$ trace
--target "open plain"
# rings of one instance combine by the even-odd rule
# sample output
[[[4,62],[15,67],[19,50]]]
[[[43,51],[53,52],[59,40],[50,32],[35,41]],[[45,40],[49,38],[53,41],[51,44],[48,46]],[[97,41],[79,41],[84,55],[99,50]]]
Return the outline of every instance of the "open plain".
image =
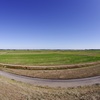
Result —
[[[50,79],[57,79],[61,80],[74,79],[79,78],[79,79],[83,78],[100,76],[100,50],[0,50],[0,70],[16,74],[21,75],[22,75],[22,77],[26,76],[35,78]],[[61,86],[61,88],[58,84],[59,87],[55,86],[48,87],[47,85],[40,85],[40,84],[36,86],[35,84],[23,83],[17,80],[17,81],[12,78],[10,79],[7,78],[2,75],[0,77],[0,100],[82,100],[99,100],[100,98],[100,84],[95,82],[94,84],[86,84],[82,86],[76,85],[79,87],[74,87],[75,85],[74,85],[71,87],[65,86],[67,87]]]
[[[96,76],[100,75],[100,50],[1,50],[0,53],[0,69],[13,73],[21,75],[29,76],[38,78],[42,78],[59,79],[65,79],[78,78],[82,78]]]

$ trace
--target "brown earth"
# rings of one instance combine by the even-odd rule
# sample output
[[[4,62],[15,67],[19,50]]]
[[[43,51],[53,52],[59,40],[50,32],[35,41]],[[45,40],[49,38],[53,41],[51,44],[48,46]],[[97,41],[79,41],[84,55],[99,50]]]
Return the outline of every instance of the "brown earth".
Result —
[[[4,68],[2,70],[13,73],[21,75],[30,76],[30,77],[43,78],[58,79],[67,79],[80,78],[89,77],[96,76],[100,75],[100,64],[97,64],[99,65],[85,67],[81,68],[83,67],[80,68],[70,69],[54,70],[30,70],[18,69]]]

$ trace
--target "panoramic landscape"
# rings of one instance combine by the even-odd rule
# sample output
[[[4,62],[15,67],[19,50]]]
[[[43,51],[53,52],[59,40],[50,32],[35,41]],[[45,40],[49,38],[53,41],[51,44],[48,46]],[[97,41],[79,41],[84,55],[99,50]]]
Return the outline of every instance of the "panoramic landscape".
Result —
[[[40,0],[1,0],[0,3],[0,62],[0,100],[100,100],[100,38],[100,1],[98,0]]]
[[[0,78],[0,90],[4,92],[0,92],[0,96],[1,100],[5,100],[9,98],[9,100],[17,99],[18,100],[40,100],[44,99],[49,100],[55,99],[53,100],[71,100],[73,99],[78,100],[82,99],[83,100],[99,100],[100,98],[100,50],[0,50]]]
[[[13,73],[21,75],[31,76],[32,77],[56,79],[64,79],[79,78],[83,78],[92,76],[96,76],[100,75],[100,50],[0,50],[0,68],[3,70]]]

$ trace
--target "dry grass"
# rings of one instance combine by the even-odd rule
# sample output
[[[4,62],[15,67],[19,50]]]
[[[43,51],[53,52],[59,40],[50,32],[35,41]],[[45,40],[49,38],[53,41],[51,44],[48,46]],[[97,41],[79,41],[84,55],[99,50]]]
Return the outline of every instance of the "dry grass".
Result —
[[[0,67],[5,68],[19,69],[30,70],[57,70],[68,69],[81,68],[91,66],[100,65],[100,61],[96,61],[98,62],[91,62],[79,64],[63,65],[49,66],[30,66],[20,65],[6,64],[0,63]]]
[[[29,76],[34,77],[43,78],[58,79],[67,79],[76,78],[80,78],[94,76],[100,75],[100,64],[97,64],[99,65],[84,67],[72,69],[68,69],[56,70],[29,70],[17,69],[3,68],[2,70],[13,73],[21,75]]]
[[[13,80],[8,79],[0,76],[0,100],[100,100],[100,86],[99,84],[90,86],[79,87],[75,88],[54,88],[44,87],[36,86],[32,85],[19,82],[17,82]]]

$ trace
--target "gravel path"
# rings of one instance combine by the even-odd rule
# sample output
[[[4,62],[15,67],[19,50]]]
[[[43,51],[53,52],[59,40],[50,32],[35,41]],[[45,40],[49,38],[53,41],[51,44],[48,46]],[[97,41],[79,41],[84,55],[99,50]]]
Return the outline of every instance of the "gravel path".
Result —
[[[80,86],[89,85],[96,84],[96,83],[100,84],[100,76],[91,77],[87,78],[77,79],[61,80],[46,79],[34,78],[32,78],[30,77],[17,75],[2,71],[0,71],[0,76],[3,76],[11,79],[15,79],[14,80],[23,82],[36,85],[41,86],[57,87],[73,87]]]

